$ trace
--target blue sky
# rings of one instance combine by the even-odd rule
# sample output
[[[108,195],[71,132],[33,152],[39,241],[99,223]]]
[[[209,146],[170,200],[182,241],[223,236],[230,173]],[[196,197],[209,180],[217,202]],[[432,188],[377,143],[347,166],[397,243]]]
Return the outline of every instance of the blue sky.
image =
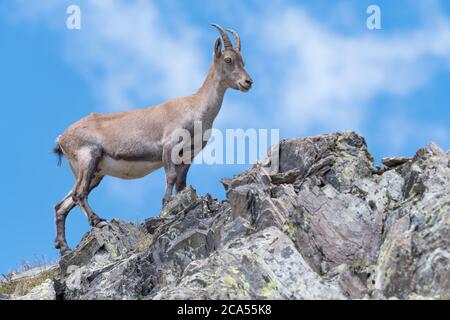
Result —
[[[388,155],[413,155],[415,150],[434,141],[447,150],[450,146],[450,3],[446,1],[273,1],[269,3],[258,1],[116,1],[8,0],[0,3],[0,74],[2,155],[0,162],[3,171],[0,208],[0,273],[16,269],[21,260],[32,261],[42,256],[52,261],[59,256],[53,248],[54,232],[53,205],[68,192],[74,182],[66,163],[59,169],[51,152],[56,137],[70,124],[91,112],[109,112],[149,106],[171,97],[190,94],[200,86],[210,64],[213,44],[218,32],[209,25],[213,22],[239,30],[247,69],[255,81],[254,89],[247,94],[229,91],[216,122],[216,128],[279,128],[281,138],[309,135],[351,128],[364,135],[376,160]],[[108,177],[90,196],[91,206],[103,217],[139,221],[158,213],[164,188],[164,172],[158,171],[143,179],[128,182]],[[219,198],[225,197],[219,178],[233,175],[248,167],[241,165],[196,165],[190,170],[189,181],[201,194],[208,192]],[[79,209],[74,209],[68,219],[68,243],[73,247],[89,228],[86,219]],[[65,27],[66,9],[69,4],[79,4],[82,14],[82,30],[69,30]],[[379,4],[382,14],[382,29],[371,31],[366,28],[366,9],[369,4]]]

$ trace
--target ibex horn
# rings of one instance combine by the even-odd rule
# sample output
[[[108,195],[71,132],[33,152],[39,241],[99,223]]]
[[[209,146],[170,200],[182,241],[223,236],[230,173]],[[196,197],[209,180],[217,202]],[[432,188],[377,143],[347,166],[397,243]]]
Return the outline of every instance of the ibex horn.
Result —
[[[232,48],[232,44],[228,36],[224,30],[223,29],[223,28],[216,24],[212,24],[212,26],[218,29],[222,38],[222,39],[224,43],[224,48],[226,49],[228,48]]]
[[[241,46],[240,39],[238,34],[235,30],[231,29],[227,29],[227,31],[231,33],[232,35],[233,33],[234,38],[235,46],[238,51],[241,51]]]

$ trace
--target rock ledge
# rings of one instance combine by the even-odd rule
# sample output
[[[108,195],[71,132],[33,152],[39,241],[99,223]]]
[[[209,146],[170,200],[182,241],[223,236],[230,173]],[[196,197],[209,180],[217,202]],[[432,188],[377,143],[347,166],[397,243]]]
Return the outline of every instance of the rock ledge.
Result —
[[[140,225],[114,220],[102,229],[94,229],[85,236],[75,250],[61,259],[56,273],[23,295],[0,295],[0,299],[231,299],[449,299],[450,292],[450,156],[434,144],[419,150],[413,158],[394,157],[383,159],[382,169],[373,168],[373,160],[362,137],[353,132],[341,132],[319,136],[284,140],[279,143],[279,171],[270,170],[271,155],[240,175],[222,181],[227,191],[227,201],[217,201],[208,195],[198,196],[192,187],[188,187],[171,201],[158,216]]]

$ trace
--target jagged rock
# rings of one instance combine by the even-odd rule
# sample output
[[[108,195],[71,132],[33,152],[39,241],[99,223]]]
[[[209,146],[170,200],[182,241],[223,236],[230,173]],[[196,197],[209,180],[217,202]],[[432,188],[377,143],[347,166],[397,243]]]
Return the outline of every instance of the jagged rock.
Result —
[[[178,214],[191,209],[195,207],[198,203],[198,198],[195,190],[191,186],[187,186],[186,191],[177,197],[177,201],[171,201],[165,205],[163,209],[160,214],[161,217],[166,217]]]
[[[188,265],[182,275],[180,282],[173,288],[167,287],[160,291],[154,298],[163,299],[253,299],[343,299],[344,297],[336,283],[324,281],[310,268],[296,249],[292,241],[281,231],[273,226],[246,237],[238,238],[206,259],[194,261]]]
[[[64,290],[63,294],[65,299],[116,299],[135,298],[136,284],[129,284],[124,275],[129,268],[134,269],[134,265],[130,265],[129,261],[133,261],[135,251],[137,250],[145,237],[140,227],[134,224],[116,220],[112,220],[108,225],[102,228],[93,228],[92,231],[85,235],[75,250],[62,258],[60,262],[60,267],[64,280]]]
[[[412,161],[402,166],[399,170],[405,181],[402,190],[402,201],[388,213],[384,225],[384,241],[381,247],[376,267],[375,288],[379,294],[388,297],[394,296],[403,299],[416,296],[440,298],[449,295],[450,288],[450,176],[449,155],[432,143],[426,148],[419,150]]]
[[[112,220],[108,225],[102,228],[93,228],[91,232],[85,235],[76,249],[63,257],[60,262],[60,266],[63,273],[67,271],[69,268],[73,269],[77,267],[85,266],[91,262],[103,264],[119,259],[125,256],[136,248],[141,238],[141,233],[138,226],[133,224],[117,220]]]
[[[392,168],[403,164],[407,162],[412,160],[412,158],[406,157],[388,157],[382,159],[382,164],[387,167],[390,168]]]
[[[364,280],[365,280],[367,280],[367,277],[364,279],[364,276],[362,277],[348,267],[348,266],[344,264],[337,267],[340,274],[338,278],[340,287],[344,291],[346,295],[353,299],[361,299],[366,295],[367,291],[367,287]]]
[[[56,300],[56,293],[54,285],[54,283],[51,279],[47,279],[46,281],[39,285],[33,288],[26,294],[21,296],[17,296],[13,295],[10,299],[17,300]]]
[[[234,179],[229,184],[227,194],[234,216],[246,216],[259,230],[272,225],[287,231],[304,257],[318,273],[325,273],[331,268],[344,263],[351,263],[359,259],[366,259],[369,263],[375,261],[381,236],[381,220],[378,212],[372,209],[369,203],[358,194],[352,194],[352,188],[356,182],[371,177],[373,160],[368,152],[364,139],[354,133],[349,132],[298,139],[291,139],[280,142],[279,175],[285,173],[292,177],[295,171],[296,180],[290,179],[291,185],[274,186],[269,180],[259,178],[265,174],[258,174],[258,171],[265,171],[257,166]],[[246,184],[240,183],[245,180]]]
[[[0,300],[55,300],[57,297],[54,280],[59,273],[59,269],[57,265],[51,265],[47,266],[41,266],[33,268],[20,272],[13,272],[4,277],[0,283]]]
[[[142,226],[114,220],[102,229],[93,228],[82,240],[75,250],[61,259],[57,276],[52,277],[55,298],[70,299],[351,299],[424,299],[448,298],[450,294],[450,155],[433,144],[418,151],[414,158],[395,157],[383,160],[382,168],[375,170],[364,139],[353,132],[340,132],[312,137],[283,140],[271,149],[267,157],[242,174],[222,181],[227,193],[227,201],[219,201],[208,195],[198,196],[193,187],[188,187],[170,200],[157,217],[147,219]],[[37,287],[32,296],[39,300],[41,288]]]
[[[138,299],[142,297],[148,289],[152,274],[152,268],[148,266],[145,262],[140,260],[139,255],[134,254],[129,257],[127,257],[112,263],[92,263],[74,270],[72,273],[65,278],[65,282],[64,299],[76,299],[74,300],[85,299],[89,300],[96,299],[104,300],[107,299]]]
[[[14,282],[19,281],[25,279],[29,279],[38,277],[44,273],[50,273],[54,272],[57,268],[57,264],[53,264],[55,265],[41,266],[31,268],[25,271],[19,272],[13,272],[9,275],[9,279],[7,280]]]

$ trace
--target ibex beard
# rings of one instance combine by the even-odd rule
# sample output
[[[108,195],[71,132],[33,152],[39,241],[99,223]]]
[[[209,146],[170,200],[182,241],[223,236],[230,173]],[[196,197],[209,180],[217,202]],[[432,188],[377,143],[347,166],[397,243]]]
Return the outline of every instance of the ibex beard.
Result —
[[[91,227],[102,227],[107,225],[106,221],[98,216],[88,204],[88,194],[100,184],[105,175],[126,179],[134,179],[143,177],[155,170],[163,167],[166,175],[166,189],[163,199],[163,205],[170,199],[174,186],[177,192],[184,190],[191,161],[174,162],[173,149],[179,146],[179,130],[181,129],[190,134],[194,141],[194,122],[201,122],[203,130],[210,130],[221,107],[225,93],[228,88],[247,92],[251,89],[253,81],[244,67],[244,61],[241,55],[241,45],[238,33],[232,29],[227,30],[234,36],[235,47],[233,46],[228,35],[220,26],[213,24],[220,32],[221,37],[217,38],[214,47],[213,61],[205,81],[198,91],[190,96],[172,99],[164,103],[144,109],[107,114],[93,113],[70,126],[57,140],[57,144],[54,150],[59,157],[65,156],[75,178],[75,184],[71,191],[55,206],[55,218],[57,232],[55,246],[63,255],[70,250],[65,237],[65,221],[70,211],[78,205],[86,215]],[[182,149],[191,148],[189,161],[204,148],[207,142],[203,141],[200,148],[185,145]]]

